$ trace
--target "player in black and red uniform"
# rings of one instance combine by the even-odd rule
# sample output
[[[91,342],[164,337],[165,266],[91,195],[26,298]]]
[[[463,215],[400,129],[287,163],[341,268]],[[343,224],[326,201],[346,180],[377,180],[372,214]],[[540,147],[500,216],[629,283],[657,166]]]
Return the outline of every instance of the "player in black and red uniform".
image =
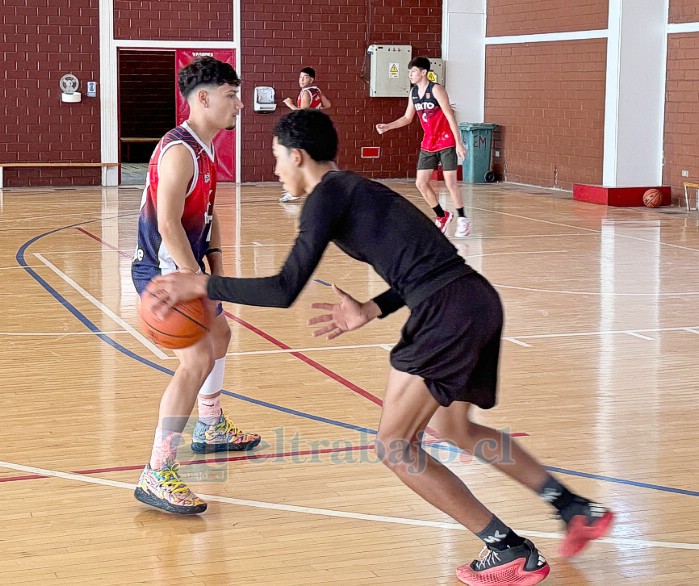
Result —
[[[276,160],[275,173],[292,194],[308,193],[302,210],[297,238],[279,274],[258,278],[238,278],[174,273],[155,280],[161,302],[157,315],[166,313],[167,305],[205,295],[212,299],[257,306],[290,307],[311,278],[331,241],[352,258],[369,264],[390,285],[386,291],[362,304],[333,285],[341,302],[312,304],[325,313],[309,320],[311,324],[323,324],[314,334],[335,338],[406,306],[411,312],[391,355],[391,363],[376,443],[376,454],[410,489],[472,531],[486,545],[482,558],[459,567],[457,577],[471,586],[516,584],[533,586],[549,575],[549,565],[532,542],[520,536],[482,504],[458,477],[424,451],[420,441],[429,424],[434,434],[486,459],[501,471],[537,493],[554,508],[567,527],[560,551],[566,558],[577,554],[592,540],[602,537],[612,528],[613,512],[569,491],[515,441],[503,433],[472,421],[472,403],[487,410],[495,406],[503,309],[497,292],[485,278],[468,266],[458,252],[420,210],[386,186],[348,171],[339,171],[334,162],[337,151],[337,133],[329,117],[317,110],[302,110],[283,117],[274,129],[273,152]]]
[[[152,277],[178,272],[203,273],[205,257],[212,274],[223,275],[220,228],[214,206],[216,191],[216,162],[213,139],[220,131],[233,129],[239,112],[243,106],[238,96],[240,81],[235,71],[230,65],[209,57],[204,57],[183,68],[178,74],[178,87],[190,106],[189,119],[165,135],[158,144],[151,158],[138,221],[138,242],[132,265],[132,277],[138,293],[142,294]],[[220,394],[223,383],[226,355],[231,333],[220,304],[211,303],[209,308],[212,314],[209,333],[193,346],[175,351],[179,364],[161,399],[158,422],[150,460],[141,474],[135,493],[137,499],[152,506],[178,514],[196,514],[206,509],[206,503],[192,492],[178,476],[176,454],[183,430],[194,405],[198,401],[198,420],[193,433],[192,450],[199,453],[254,448],[260,441],[260,435],[241,432],[221,407]]]
[[[316,71],[311,67],[304,67],[299,74],[299,85],[301,89],[299,93],[295,105],[292,98],[286,98],[283,102],[286,106],[292,110],[307,109],[327,109],[331,107],[330,101],[315,84]],[[285,203],[298,200],[300,197],[295,196],[286,191],[281,197],[279,201]]]
[[[416,186],[436,215],[435,223],[444,234],[453,217],[453,212],[443,210],[430,183],[431,175],[441,162],[445,182],[458,216],[455,237],[466,237],[470,231],[470,223],[464,211],[462,198],[457,182],[457,173],[458,159],[465,159],[465,149],[447,93],[441,85],[429,80],[430,62],[426,57],[417,57],[409,62],[409,78],[412,86],[406,111],[402,117],[390,123],[381,123],[376,125],[377,131],[382,134],[389,130],[400,128],[410,124],[417,111],[424,133],[417,167]]]

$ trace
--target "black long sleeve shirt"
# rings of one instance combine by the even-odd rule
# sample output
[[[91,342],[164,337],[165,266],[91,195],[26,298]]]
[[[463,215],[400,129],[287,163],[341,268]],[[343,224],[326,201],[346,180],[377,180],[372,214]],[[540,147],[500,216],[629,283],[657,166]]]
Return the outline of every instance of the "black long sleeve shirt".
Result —
[[[253,306],[290,307],[311,277],[329,243],[334,242],[340,249],[353,258],[371,265],[390,286],[389,290],[374,298],[384,317],[405,305],[412,308],[448,283],[473,271],[429,218],[411,203],[384,185],[345,171],[331,171],[324,175],[321,181],[308,196],[301,213],[298,236],[280,272],[274,276],[259,278],[233,278],[213,276],[208,280],[207,294],[212,299]]]

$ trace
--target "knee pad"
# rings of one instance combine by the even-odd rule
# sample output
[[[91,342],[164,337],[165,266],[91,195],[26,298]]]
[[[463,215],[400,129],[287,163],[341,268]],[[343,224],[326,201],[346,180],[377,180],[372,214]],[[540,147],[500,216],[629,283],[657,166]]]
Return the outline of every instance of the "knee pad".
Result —
[[[214,366],[199,391],[199,395],[209,396],[218,393],[222,389],[224,378],[226,356],[215,360]]]

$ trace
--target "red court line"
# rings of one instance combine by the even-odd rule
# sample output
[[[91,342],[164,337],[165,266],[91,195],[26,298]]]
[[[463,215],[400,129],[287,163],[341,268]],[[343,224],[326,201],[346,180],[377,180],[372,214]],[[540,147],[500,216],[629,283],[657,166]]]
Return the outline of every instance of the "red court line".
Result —
[[[312,359],[299,352],[291,352],[290,354],[306,363],[347,388],[371,401],[377,405],[382,406],[383,404],[382,400],[373,394],[365,390]],[[242,319],[234,315],[227,311],[223,311],[227,317],[281,349],[287,350],[291,350],[291,347]],[[98,236],[78,226],[77,230],[107,247],[118,252],[123,256],[131,256],[121,251],[113,245],[107,242]]]
[[[371,401],[379,406],[383,406],[383,402],[380,398],[355,384],[338,374],[312,359],[299,352],[290,352],[291,355],[300,360],[359,395]],[[269,334],[225,310],[224,315],[281,349],[288,350],[292,348]],[[81,228],[76,228],[81,232],[110,248],[118,251],[118,249],[104,240],[88,231]],[[426,431],[435,437],[438,437],[434,430],[427,428]],[[125,253],[119,251],[123,256]]]
[[[220,463],[247,460],[256,460],[275,459],[287,457],[358,451],[363,451],[374,448],[373,444],[367,445],[336,448],[328,448],[316,450],[310,450],[264,454],[247,453],[230,457],[193,460],[180,462],[184,466],[211,463],[215,462]],[[113,467],[72,471],[71,474],[86,475],[114,472],[140,470],[143,468],[143,464],[135,465]],[[47,478],[53,478],[53,477],[35,474],[31,475],[8,477],[0,478],[0,482],[11,482]]]
[[[131,255],[120,250],[116,247],[99,237],[92,233],[82,228],[78,227],[76,229],[87,236],[99,242],[105,246],[113,250],[118,252],[122,257],[130,258]]]
[[[299,352],[290,352],[291,355],[301,360],[342,385],[356,393],[368,399],[379,406],[383,405],[382,400],[376,396],[358,386],[312,359]],[[269,342],[281,349],[290,350],[291,347],[242,319],[234,315],[227,311],[223,313],[232,320],[260,336]]]

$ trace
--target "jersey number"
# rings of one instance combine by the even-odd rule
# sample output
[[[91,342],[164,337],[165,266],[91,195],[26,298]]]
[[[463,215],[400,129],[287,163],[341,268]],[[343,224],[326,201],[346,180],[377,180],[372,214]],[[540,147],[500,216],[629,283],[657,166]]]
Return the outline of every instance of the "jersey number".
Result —
[[[213,213],[209,213],[210,211],[212,212],[213,203],[210,201],[207,210],[205,213],[205,226],[209,226],[208,232],[206,237],[206,241],[210,243],[212,233],[213,223]]]

